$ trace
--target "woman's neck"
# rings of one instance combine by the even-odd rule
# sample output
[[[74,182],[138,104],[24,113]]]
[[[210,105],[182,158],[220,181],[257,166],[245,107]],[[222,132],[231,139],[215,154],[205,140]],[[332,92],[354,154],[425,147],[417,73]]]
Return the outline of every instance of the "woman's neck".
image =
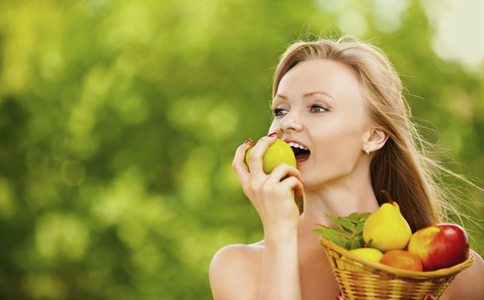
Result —
[[[359,184],[353,180],[350,184],[341,183],[337,185],[327,186],[319,190],[311,191],[306,191],[304,195],[304,212],[300,217],[299,234],[300,240],[304,240],[319,241],[319,236],[311,231],[320,227],[317,224],[335,227],[331,220],[324,215],[326,214],[342,216],[347,216],[354,212],[362,213],[363,212],[373,212],[377,210],[379,206],[369,180]]]

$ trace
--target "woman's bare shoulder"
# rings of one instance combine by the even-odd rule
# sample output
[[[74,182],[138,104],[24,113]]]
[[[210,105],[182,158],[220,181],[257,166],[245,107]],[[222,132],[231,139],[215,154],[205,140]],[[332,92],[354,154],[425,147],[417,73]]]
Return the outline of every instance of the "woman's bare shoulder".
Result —
[[[240,244],[229,245],[217,251],[212,260],[210,265],[209,274],[210,282],[213,294],[215,299],[249,299],[256,295],[258,291],[259,274],[261,266],[263,249],[263,241],[257,243],[248,245]]]
[[[482,258],[475,252],[471,250],[474,255],[475,260],[472,266],[458,274],[448,287],[443,294],[441,298],[442,300],[465,299],[484,299],[484,262]]]
[[[242,268],[252,267],[251,264],[260,264],[262,258],[262,254],[264,245],[263,241],[256,243],[247,245],[243,244],[237,244],[226,246],[217,251],[212,260],[210,267],[210,273],[220,271],[229,272],[234,269],[238,270]]]

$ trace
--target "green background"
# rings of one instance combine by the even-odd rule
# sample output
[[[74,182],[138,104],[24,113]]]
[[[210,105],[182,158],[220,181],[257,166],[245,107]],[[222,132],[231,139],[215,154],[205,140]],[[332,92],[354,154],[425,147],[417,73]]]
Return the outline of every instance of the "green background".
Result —
[[[196,0],[139,0],[31,1],[3,0],[0,6],[0,299],[211,299],[207,268],[216,251],[227,244],[256,242],[262,238],[261,224],[257,214],[245,197],[231,168],[234,150],[249,137],[257,139],[267,133],[271,120],[269,106],[272,75],[279,56],[289,43],[297,39],[313,39],[319,34],[339,36],[344,30],[338,20],[342,12],[359,15],[368,29],[357,36],[384,49],[404,81],[415,118],[425,137],[445,150],[437,152],[450,169],[478,180],[484,179],[484,136],[484,71],[468,71],[458,63],[441,59],[433,52],[432,41],[435,31],[419,1],[409,1],[396,26],[379,14],[373,1],[347,1],[339,12],[323,1]],[[484,249],[482,193],[467,188],[458,181],[444,179],[463,199],[470,194],[474,200],[458,201],[458,208],[470,216],[463,222],[472,237],[471,246],[483,255]]]

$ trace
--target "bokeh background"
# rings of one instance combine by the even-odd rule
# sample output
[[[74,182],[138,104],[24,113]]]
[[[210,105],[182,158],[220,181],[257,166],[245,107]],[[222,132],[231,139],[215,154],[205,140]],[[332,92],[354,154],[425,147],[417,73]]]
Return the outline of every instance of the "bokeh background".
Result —
[[[269,107],[272,73],[279,57],[290,42],[300,39],[351,34],[382,47],[402,77],[415,118],[426,138],[439,146],[440,159],[452,170],[469,177],[481,186],[484,178],[484,44],[482,36],[484,6],[481,0],[357,0],[274,0],[270,1],[250,0],[136,0],[1,0],[0,9],[0,299],[212,299],[208,278],[208,266],[215,252],[226,244],[253,243],[263,238],[259,217],[245,197],[231,168],[231,162],[236,148],[249,137],[256,139],[266,134],[271,120]],[[471,200],[458,201],[457,206],[468,215],[463,221],[472,238],[471,246],[484,255],[483,214],[483,193],[449,179],[449,186]]]

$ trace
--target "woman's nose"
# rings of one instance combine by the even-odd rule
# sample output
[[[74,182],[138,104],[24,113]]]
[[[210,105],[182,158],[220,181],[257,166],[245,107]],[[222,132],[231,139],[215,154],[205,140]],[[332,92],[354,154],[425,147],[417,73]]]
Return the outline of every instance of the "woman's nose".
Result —
[[[297,131],[301,131],[303,127],[302,126],[300,117],[297,113],[296,111],[292,110],[285,115],[280,122],[280,126],[281,130],[286,131],[291,131],[289,130]]]

